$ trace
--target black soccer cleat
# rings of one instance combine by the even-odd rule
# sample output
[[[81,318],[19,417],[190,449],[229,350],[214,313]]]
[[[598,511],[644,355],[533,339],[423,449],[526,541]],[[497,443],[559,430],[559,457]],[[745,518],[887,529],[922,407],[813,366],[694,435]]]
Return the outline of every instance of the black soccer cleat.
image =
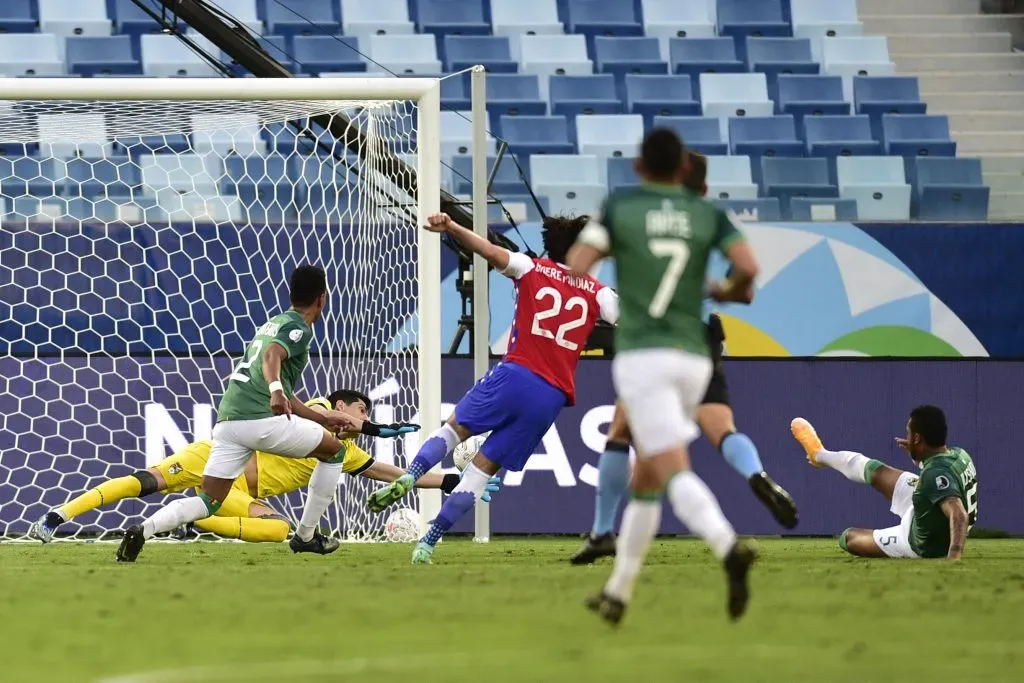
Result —
[[[576,565],[582,565],[591,564],[601,557],[614,557],[616,553],[616,543],[614,534],[609,532],[595,537],[588,533],[581,547],[575,554],[570,557],[571,564]]]
[[[303,541],[297,534],[293,534],[289,542],[289,545],[293,553],[314,553],[324,555],[330,554],[336,551],[340,546],[340,542],[336,539],[332,537],[324,536],[319,530],[315,530],[312,538],[308,541]]]
[[[142,525],[134,525],[129,527],[125,532],[116,554],[116,558],[118,562],[123,562],[134,563],[142,549],[146,541],[143,533],[143,529]]]
[[[754,475],[748,480],[755,496],[766,506],[779,524],[788,529],[794,529],[798,523],[798,512],[795,504],[788,492],[775,482],[766,473],[762,472]]]
[[[603,591],[599,593],[588,597],[584,601],[585,607],[599,616],[607,623],[612,626],[618,626],[624,615],[626,608],[626,604],[619,599],[609,596]]]
[[[732,620],[738,620],[746,610],[750,595],[747,579],[749,571],[757,558],[757,553],[740,539],[730,551],[723,563],[728,579],[728,612]]]

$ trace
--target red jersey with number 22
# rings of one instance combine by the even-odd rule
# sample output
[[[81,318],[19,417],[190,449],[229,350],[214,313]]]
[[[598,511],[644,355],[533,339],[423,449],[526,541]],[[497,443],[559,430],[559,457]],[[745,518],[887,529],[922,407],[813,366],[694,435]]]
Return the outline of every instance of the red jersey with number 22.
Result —
[[[504,360],[525,367],[565,393],[568,405],[575,404],[575,369],[584,346],[599,317],[614,323],[618,316],[618,300],[615,292],[592,277],[574,275],[563,265],[546,258],[531,259],[523,254],[511,253],[509,265],[502,273],[515,280],[516,302],[508,347]]]

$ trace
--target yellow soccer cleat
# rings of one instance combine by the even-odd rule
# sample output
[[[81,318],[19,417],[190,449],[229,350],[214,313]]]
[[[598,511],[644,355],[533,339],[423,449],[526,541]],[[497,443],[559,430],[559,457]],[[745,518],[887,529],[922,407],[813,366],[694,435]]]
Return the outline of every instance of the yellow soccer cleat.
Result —
[[[798,417],[791,420],[791,433],[804,449],[809,463],[815,467],[825,467],[817,462],[817,454],[825,449],[822,442],[815,429],[808,421],[803,418]]]

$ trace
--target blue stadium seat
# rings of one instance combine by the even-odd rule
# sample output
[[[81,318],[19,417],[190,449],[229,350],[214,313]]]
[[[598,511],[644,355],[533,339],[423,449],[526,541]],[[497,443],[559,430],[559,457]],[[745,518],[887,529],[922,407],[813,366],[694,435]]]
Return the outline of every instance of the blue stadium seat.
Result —
[[[369,46],[363,46],[363,52],[369,56],[372,61],[367,66],[367,71],[380,72],[386,69],[399,74],[413,74],[426,75],[440,73],[442,70],[441,63],[437,56],[436,39],[431,35],[376,35],[369,37]]]
[[[438,53],[442,60],[446,59],[444,52],[444,37],[450,35],[486,35],[490,33],[490,26],[485,17],[484,6],[485,0],[419,0],[413,16],[420,32],[436,36]]]
[[[130,36],[119,36],[93,37],[67,37],[65,49],[69,72],[76,75],[91,76],[98,74],[121,74],[142,75],[141,63],[134,57]]]
[[[521,168],[528,183],[531,178],[529,164],[526,159],[518,156],[519,166],[516,165],[510,155],[506,154],[501,160],[491,186],[492,193],[499,196],[514,194],[520,194],[526,191],[524,180],[520,177],[519,170]],[[452,165],[454,194],[470,194],[472,189],[472,155],[458,155],[453,158]],[[489,174],[494,167],[497,157],[488,157],[487,166]]]
[[[297,185],[289,175],[287,158],[277,154],[266,156],[231,156],[224,159],[225,171],[220,181],[219,188],[221,195],[237,197],[244,210],[255,220],[284,221],[297,219],[296,195]]]
[[[654,116],[701,116],[701,104],[694,99],[690,77],[685,75],[638,75],[630,74],[625,77],[626,103],[627,113],[643,115],[645,122],[645,130],[652,128]]]
[[[824,73],[849,77],[858,76],[884,76],[893,74],[895,68],[890,59],[887,40],[884,36],[866,36],[864,37],[827,37],[821,39],[822,65]],[[852,79],[847,77],[844,81],[844,97],[849,101],[853,101]]]
[[[884,114],[925,114],[928,106],[920,99],[918,78],[903,76],[855,76],[853,80],[854,106],[856,113],[870,115],[873,133],[877,139],[881,139],[882,135],[881,119]]]
[[[794,118],[789,115],[780,115],[776,116],[752,117],[733,117],[729,119],[729,135],[732,154],[748,155],[755,158],[762,156],[806,156],[805,144],[797,138]]]
[[[214,69],[175,36],[164,34],[147,34],[140,37],[143,72],[148,76],[166,77],[171,76],[185,76],[196,77],[217,75]]]
[[[843,221],[855,221],[859,219],[857,202],[853,199],[808,197],[790,197],[790,213],[789,220],[796,221],[822,221],[826,222]]]
[[[443,158],[449,159],[457,155],[470,154],[473,147],[473,137],[472,118],[470,112],[462,112],[442,111],[440,120],[441,140],[441,153]],[[489,137],[486,143],[488,154],[495,154],[497,143],[495,138]]]
[[[802,74],[818,74],[821,66],[812,58],[810,40],[798,38],[771,38],[749,37],[747,41],[747,62],[751,70],[767,74],[769,98],[777,99],[776,81],[779,75]]]
[[[815,158],[762,157],[761,161],[764,195],[779,198],[783,220],[788,220],[791,215],[790,199],[794,197],[838,197],[838,188],[829,182],[829,166],[826,159]]]
[[[728,145],[724,138],[719,120],[715,118],[711,118],[680,116],[667,117],[663,116],[655,116],[652,123],[653,127],[665,127],[676,131],[684,142],[687,148],[708,155],[725,155],[729,153]]]
[[[981,160],[969,158],[934,158],[918,157],[914,162],[916,169],[916,181],[913,194],[914,215],[921,220],[987,220],[990,190],[983,182]]]
[[[58,182],[64,186],[63,196],[80,197],[90,198],[104,194],[128,196],[141,186],[141,169],[126,155],[112,155],[105,158],[91,158],[83,157],[66,159],[57,162],[55,171]]]
[[[591,154],[601,157],[635,156],[640,141],[644,135],[643,117],[636,115],[594,115],[590,116],[576,116],[576,133],[580,154]]]
[[[745,64],[737,58],[735,41],[730,38],[690,38],[686,39],[673,39],[669,40],[670,68],[673,73],[690,75],[693,84],[697,89],[701,73],[739,73],[747,71]],[[700,97],[700,91],[695,89],[693,93],[696,99]]]
[[[170,135],[159,135],[114,138],[113,145],[114,154],[126,154],[138,163],[142,156],[154,154],[168,155],[186,153],[191,153],[191,142],[188,136],[184,134],[174,134]]]
[[[627,157],[610,157],[606,159],[606,175],[608,187],[610,191],[625,187],[638,187],[642,182],[635,169],[636,159]]]
[[[857,0],[793,0],[789,0],[791,5],[791,19],[795,36],[813,38],[843,36],[860,36],[863,31],[863,26],[858,18]]]
[[[92,113],[60,113],[38,118],[37,122],[40,156],[63,158],[78,156],[99,157],[109,155],[114,149],[107,132],[107,120],[102,112]]]
[[[320,0],[272,0],[265,3],[265,16],[267,33],[288,36],[304,35],[306,36],[338,34],[342,30],[338,15],[339,3]]]
[[[567,14],[567,27],[569,32],[586,36],[590,54],[594,54],[594,39],[598,36],[643,36],[643,27],[637,18],[637,10],[633,0],[566,0]]]
[[[886,154],[908,157],[919,156],[956,156],[956,143],[950,138],[949,123],[947,116],[884,114],[882,123],[883,129],[883,143]]]
[[[738,55],[741,61],[746,61],[744,36],[770,36],[787,37],[791,35],[791,25],[783,18],[782,0],[719,0],[717,18],[719,35],[724,36],[738,37]]]
[[[25,195],[44,196],[57,194],[58,178],[55,160],[51,159],[40,159],[22,156],[16,157],[0,157],[0,193],[10,198],[14,198]]]
[[[488,220],[491,225],[499,225],[508,224],[508,218],[503,211],[507,210],[518,224],[526,222],[540,222],[543,218],[533,198],[528,194],[518,194],[501,196],[502,206],[488,204]],[[535,196],[545,215],[553,215],[547,196]]]
[[[192,147],[198,153],[213,153],[222,157],[234,155],[240,156],[261,155],[266,153],[267,145],[261,136],[261,128],[258,116],[254,114],[238,113],[229,114],[209,113],[195,114],[191,119],[192,139]]]
[[[862,220],[909,220],[911,215],[911,187],[906,181],[903,159],[896,157],[851,157],[837,158],[837,178],[841,197],[856,200],[858,207],[858,217]]]
[[[551,113],[555,115],[564,115],[570,118],[580,114],[616,114],[622,112],[622,102],[617,94],[613,75],[604,74],[602,75],[576,76],[551,76],[549,87],[550,91]]]
[[[598,211],[607,195],[607,189],[604,183],[594,185],[563,186],[559,187],[550,186],[546,189],[554,194],[541,194],[547,198],[551,215],[564,215],[573,216],[594,214]]]
[[[414,24],[410,21],[407,0],[374,0],[370,2],[363,0],[341,0],[341,10],[342,28],[345,35],[352,35],[361,38],[361,42],[365,43],[367,38],[372,35],[399,34],[411,34],[415,32]]]
[[[513,57],[520,59],[517,36],[522,35],[541,35],[564,34],[564,27],[558,18],[556,0],[490,0],[493,29],[494,34],[513,37],[512,43]]]
[[[112,12],[108,6],[108,12],[114,20],[115,33],[133,35],[133,45],[138,46],[138,35],[148,33],[160,33],[163,29],[153,18],[131,0],[116,0]],[[144,4],[158,16],[160,16],[164,6],[157,0],[145,0]],[[184,27],[184,23],[171,14],[166,20],[171,21],[180,29]]]
[[[662,59],[658,42],[656,38],[625,37],[596,37],[594,41],[594,58],[596,70],[601,73],[615,74],[620,96],[625,94],[625,75],[630,74],[668,74],[668,63]]]
[[[814,116],[805,118],[805,137],[808,156],[825,157],[852,156],[872,156],[881,154],[881,144],[872,136],[871,123],[867,116]]]
[[[593,155],[535,155],[530,158],[529,164],[531,181],[539,193],[552,197],[551,187],[595,186],[603,188],[605,184],[605,172],[603,168],[606,160]]]
[[[4,0],[0,5],[0,33],[30,33],[36,31],[38,27],[38,19],[37,6],[34,0]]]
[[[547,114],[547,104],[541,97],[538,75],[530,74],[495,74],[487,77],[487,109],[491,119],[491,127],[497,130],[499,117],[506,115],[513,116],[525,115],[540,116]]]
[[[63,36],[110,36],[113,24],[107,14],[106,0],[76,0],[70,3],[65,0],[38,0],[40,32]]]
[[[674,38],[711,38],[715,36],[715,25],[708,4],[704,2],[679,2],[679,0],[641,0],[644,35],[658,38],[661,46],[662,58],[669,58],[669,39]]]
[[[762,74],[723,74],[705,73],[700,76],[700,88],[704,115],[719,118],[724,136],[728,131],[728,119],[732,117],[757,116],[765,117],[774,115],[774,103],[768,98],[766,76]]]
[[[8,76],[59,76],[65,73],[64,61],[61,55],[61,39],[51,34],[29,34],[0,34],[0,69]]]
[[[486,67],[489,75],[493,73],[516,73],[518,69],[518,61],[512,58],[509,38],[504,36],[471,36],[449,35],[444,37],[445,49],[445,59],[448,71],[460,71],[479,64]]]
[[[764,197],[756,199],[718,199],[712,200],[724,210],[730,210],[736,213],[739,218],[746,222],[776,222],[782,220],[779,200],[774,197]]]
[[[849,115],[851,105],[843,99],[843,82],[839,76],[791,75],[779,75],[777,84],[778,96],[776,101],[777,113],[792,114],[796,120],[798,137],[804,138],[804,118],[810,116],[839,115]]]
[[[585,38],[581,35],[523,35],[518,38],[521,67],[521,72],[542,75],[541,88],[542,97],[547,98],[547,90],[546,75],[587,75],[593,73],[593,64],[588,55]]]
[[[708,187],[708,197],[712,199],[757,199],[759,192],[758,187],[753,181],[750,158],[746,156],[707,156],[708,171],[706,183]]]
[[[317,35],[311,36],[299,35],[294,37],[292,53],[296,63],[296,67],[299,72],[316,76],[324,72],[365,72],[368,66],[360,54],[360,46],[358,38],[349,36],[339,36]]]
[[[511,151],[519,155],[548,154],[572,154],[576,148],[570,140],[568,120],[563,116],[500,116],[500,135],[508,144]]]
[[[223,174],[222,160],[212,155],[203,155],[182,153],[173,155],[167,154],[142,154],[137,158],[141,171],[143,191],[150,196],[156,196],[161,190],[172,190],[178,192],[195,192],[205,196],[218,196],[218,180]]]

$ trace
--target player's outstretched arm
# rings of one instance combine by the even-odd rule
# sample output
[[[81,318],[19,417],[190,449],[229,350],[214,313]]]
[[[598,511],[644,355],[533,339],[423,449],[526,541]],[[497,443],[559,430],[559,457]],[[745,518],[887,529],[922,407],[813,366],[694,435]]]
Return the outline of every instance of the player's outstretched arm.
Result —
[[[955,495],[943,499],[940,505],[942,510],[949,520],[950,543],[946,559],[956,561],[961,558],[968,532],[969,522],[968,515],[961,499]]]
[[[448,234],[463,247],[481,256],[495,269],[503,271],[509,266],[510,252],[506,249],[493,244],[471,231],[457,224],[446,213],[439,213],[429,217],[426,229],[432,232]]]

